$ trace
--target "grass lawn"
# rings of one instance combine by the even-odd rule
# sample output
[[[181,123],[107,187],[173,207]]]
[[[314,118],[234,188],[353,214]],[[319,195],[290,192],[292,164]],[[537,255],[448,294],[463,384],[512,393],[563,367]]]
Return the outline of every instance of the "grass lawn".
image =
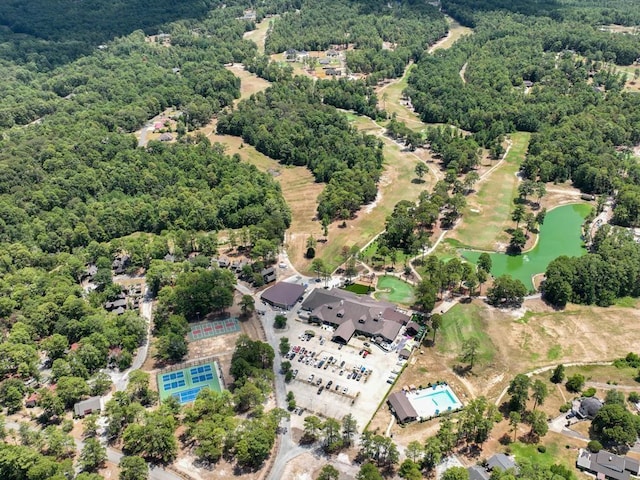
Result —
[[[343,287],[343,289],[360,295],[365,294],[366,294],[372,291],[373,289],[367,285],[360,284],[356,283],[354,283]]]
[[[517,187],[518,183],[516,175],[525,156],[529,144],[530,134],[523,132],[511,133],[512,146],[502,165],[476,185],[477,192],[469,197],[461,222],[451,234],[451,238],[458,240],[461,246],[483,250],[495,250],[498,243],[508,243],[510,237],[504,230],[512,226],[511,213],[513,206],[513,198],[517,196]]]
[[[412,286],[406,282],[392,276],[382,276],[378,278],[376,287],[378,291],[374,296],[378,299],[405,305],[410,305],[414,303],[415,299]]]
[[[361,258],[366,259],[367,263],[371,264],[372,257],[376,255],[378,250],[378,242],[374,241],[365,249],[360,254]],[[395,265],[403,264],[414,256],[405,254],[402,250],[396,250],[397,254],[395,262]],[[386,264],[390,264],[390,257],[387,255]]]
[[[561,435],[552,433],[546,436],[541,440],[540,444],[546,447],[545,453],[540,453],[535,444],[527,444],[520,442],[511,443],[510,447],[512,452],[518,462],[528,460],[531,464],[543,466],[550,466],[556,464],[561,464],[573,470],[577,453],[574,448],[566,448],[567,443]]]
[[[442,316],[442,326],[436,335],[436,344],[438,349],[441,353],[452,352],[461,352],[461,348],[464,341],[472,337],[478,338],[480,344],[479,348],[478,363],[492,362],[496,351],[495,347],[490,337],[486,332],[485,324],[487,320],[483,317],[481,307],[472,303],[470,304],[457,304]]]
[[[640,384],[637,380],[638,376],[638,369],[630,367],[626,367],[618,368],[612,365],[585,365],[587,366],[565,367],[565,373],[568,378],[577,373],[581,374],[589,381],[599,383],[606,383],[614,385],[633,386],[637,385],[640,393]],[[627,354],[621,353],[621,357]]]
[[[616,300],[615,305],[619,307],[628,308],[635,308],[638,304],[638,299],[636,298],[628,297],[624,297]]]

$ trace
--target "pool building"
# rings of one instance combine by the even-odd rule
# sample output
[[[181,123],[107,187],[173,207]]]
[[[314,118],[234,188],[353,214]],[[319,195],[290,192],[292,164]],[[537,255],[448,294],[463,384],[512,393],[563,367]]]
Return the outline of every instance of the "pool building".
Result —
[[[448,412],[452,412],[461,409],[463,405],[449,386],[445,383],[425,388],[406,391],[395,392],[389,396],[387,402],[400,423],[405,423],[417,420],[426,420]]]

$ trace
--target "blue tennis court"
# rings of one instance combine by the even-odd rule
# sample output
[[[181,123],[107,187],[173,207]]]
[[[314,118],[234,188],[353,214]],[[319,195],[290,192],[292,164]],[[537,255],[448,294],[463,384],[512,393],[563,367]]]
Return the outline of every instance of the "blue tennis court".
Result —
[[[186,368],[172,372],[166,373],[158,373],[157,378],[158,388],[161,400],[171,397],[175,398],[182,404],[193,402],[201,390],[205,388],[209,388],[216,391],[222,391],[221,382],[218,376],[215,363],[206,363],[204,364]]]

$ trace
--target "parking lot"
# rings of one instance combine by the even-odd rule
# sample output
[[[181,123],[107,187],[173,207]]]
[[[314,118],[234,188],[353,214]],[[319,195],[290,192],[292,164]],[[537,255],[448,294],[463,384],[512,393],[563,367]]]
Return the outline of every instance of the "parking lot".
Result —
[[[332,333],[331,327],[310,325],[300,319],[294,309],[286,314],[288,319],[285,331],[275,330],[277,338],[287,337],[292,348],[293,358],[282,358],[291,362],[292,370],[297,373],[287,388],[293,392],[298,406],[305,409],[305,413],[309,413],[339,419],[350,412],[356,419],[360,430],[368,423],[391,384],[387,382],[392,372],[400,372],[401,364],[396,352],[388,353],[364,338],[353,337],[347,346],[331,341]],[[296,417],[302,420],[303,416],[294,415],[292,420],[297,424]],[[313,332],[313,336],[305,335],[306,331]],[[266,322],[273,315],[265,315]]]

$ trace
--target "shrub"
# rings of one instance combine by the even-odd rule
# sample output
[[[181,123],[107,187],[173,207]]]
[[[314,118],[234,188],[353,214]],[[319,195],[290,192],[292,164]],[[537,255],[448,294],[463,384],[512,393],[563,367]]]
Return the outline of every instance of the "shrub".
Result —
[[[585,397],[592,397],[595,395],[596,391],[596,389],[592,387],[590,387],[588,388],[582,392],[582,395]]]
[[[592,440],[588,443],[587,447],[589,451],[593,453],[597,453],[603,448],[601,443],[597,440]]]
[[[561,413],[565,413],[569,411],[571,408],[571,403],[569,402],[566,403],[560,406],[559,410]]]
[[[640,394],[639,394],[636,392],[630,392],[628,396],[628,401],[632,403],[636,403],[640,402]]]
[[[541,453],[545,453],[546,451],[546,446],[544,445],[538,445],[537,448],[538,452]]]
[[[585,377],[580,374],[575,374],[567,380],[566,385],[567,390],[576,393],[580,392],[584,386],[585,382]]]

